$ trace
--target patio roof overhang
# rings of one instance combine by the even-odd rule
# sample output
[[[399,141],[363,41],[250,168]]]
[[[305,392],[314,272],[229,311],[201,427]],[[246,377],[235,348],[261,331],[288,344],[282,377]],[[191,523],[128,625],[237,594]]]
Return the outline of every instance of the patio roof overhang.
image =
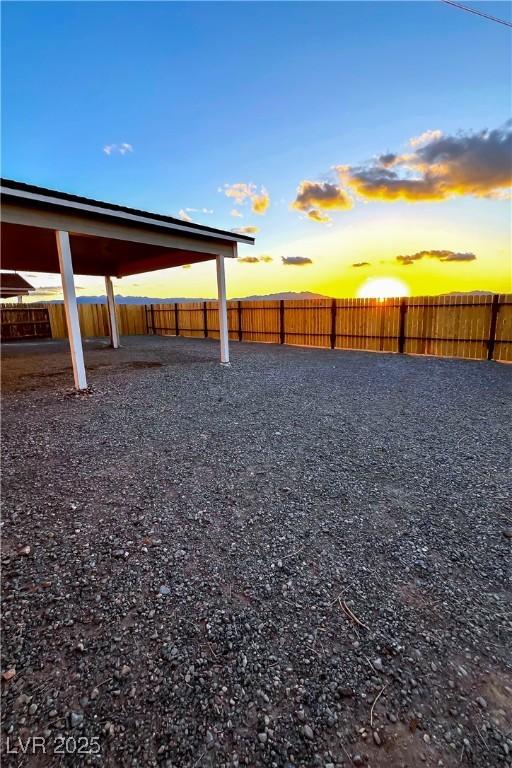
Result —
[[[7,180],[1,180],[2,212],[1,248],[3,269],[55,273],[60,273],[55,231],[69,231],[74,274],[121,277],[213,259],[217,256],[236,257],[238,243],[254,244],[253,238],[160,215]]]
[[[75,385],[77,389],[86,389],[87,385],[74,280],[74,274],[104,276],[105,280],[112,347],[117,348],[119,343],[112,276],[121,277],[210,260],[216,260],[219,312],[220,355],[222,364],[229,364],[229,344],[224,263],[225,257],[237,257],[237,243],[254,244],[254,239],[245,235],[182,221],[171,217],[64,193],[2,178],[0,182],[1,206],[1,252],[2,268],[34,272],[53,272],[61,274]]]
[[[35,289],[32,285],[25,280],[22,276],[16,273],[6,273],[2,272],[0,275],[0,298],[9,298],[25,296]]]

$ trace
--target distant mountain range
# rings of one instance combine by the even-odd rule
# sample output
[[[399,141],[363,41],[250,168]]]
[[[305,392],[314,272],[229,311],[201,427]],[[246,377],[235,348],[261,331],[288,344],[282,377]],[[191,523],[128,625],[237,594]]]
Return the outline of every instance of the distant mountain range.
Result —
[[[179,297],[169,298],[138,296],[130,296],[116,295],[116,303],[121,304],[154,304],[196,302],[213,300],[217,297]],[[321,294],[307,291],[305,292],[286,292],[263,295],[254,295],[242,297],[237,297],[232,300],[306,300],[330,298]],[[77,297],[78,304],[106,304],[106,295],[100,295],[98,296],[83,296]],[[62,300],[54,300],[47,303],[63,303]]]
[[[167,298],[142,296],[124,296],[119,293],[116,297],[116,303],[124,305],[165,304],[210,301],[217,297],[171,297]],[[329,300],[334,298],[326,295],[308,291],[300,292],[285,291],[263,295],[253,295],[233,298],[233,300],[249,301],[304,300],[325,299]],[[96,296],[80,296],[76,298],[79,304],[106,304],[106,295],[98,295]],[[475,290],[471,291],[452,292],[436,295],[443,296],[477,296],[494,295],[491,291]],[[37,299],[49,304],[63,304],[63,299],[46,300],[42,299]]]
[[[443,296],[470,295],[493,295],[493,291],[487,291],[473,290],[475,291],[459,292],[451,292],[443,294],[438,294]]]

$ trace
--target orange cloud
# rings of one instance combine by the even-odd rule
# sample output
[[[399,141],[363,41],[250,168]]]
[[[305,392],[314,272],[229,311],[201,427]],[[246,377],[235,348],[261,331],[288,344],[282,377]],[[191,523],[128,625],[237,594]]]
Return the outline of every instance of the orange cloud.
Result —
[[[273,257],[266,255],[259,256],[253,256],[241,257],[237,259],[238,262],[246,264],[269,263],[273,261]]]
[[[323,213],[317,209],[313,209],[308,211],[306,215],[310,219],[319,223],[329,223],[332,221],[331,217]]]
[[[260,194],[254,195],[252,196],[251,201],[252,205],[251,206],[253,213],[261,215],[265,213],[269,206],[270,202],[270,198],[267,191],[263,187]]]
[[[409,144],[413,147],[418,147],[428,143],[434,140],[438,140],[443,136],[442,131],[438,130],[428,129],[418,136],[417,137],[413,137],[409,140]]]
[[[223,188],[218,189],[228,197],[234,200],[235,205],[242,205],[249,201],[251,202],[251,206],[252,212],[259,215],[263,215],[268,209],[270,202],[270,197],[268,192],[263,186],[258,193],[256,184],[240,182],[232,184],[225,184]],[[235,213],[236,209],[231,211],[231,215],[236,216],[242,215]]]
[[[248,235],[255,234],[259,231],[259,227],[250,225],[249,226],[239,227],[241,228],[237,228],[230,230],[234,233],[239,234],[246,234]]]
[[[390,153],[379,156],[374,163],[362,167],[336,166],[341,184],[363,199],[392,202],[399,200],[410,202],[423,201],[439,201],[458,196],[469,196],[494,198],[503,196],[512,185],[512,123],[508,122],[503,129],[445,136],[438,131],[429,131],[410,141],[415,151],[409,154],[397,155]]]
[[[299,184],[295,200],[292,202],[291,207],[295,209],[304,212],[311,219],[320,223],[327,223],[331,221],[330,217],[323,212],[327,210],[345,210],[351,208],[353,203],[351,199],[348,195],[339,185],[327,182],[320,182],[305,180]]]
[[[225,184],[223,189],[218,190],[223,191],[226,196],[234,200],[236,204],[242,204],[255,193],[255,184],[239,183],[234,183],[233,185]]]

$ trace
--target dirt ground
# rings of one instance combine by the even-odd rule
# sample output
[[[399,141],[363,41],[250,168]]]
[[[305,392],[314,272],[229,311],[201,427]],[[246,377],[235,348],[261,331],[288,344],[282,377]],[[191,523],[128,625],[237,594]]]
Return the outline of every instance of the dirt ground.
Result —
[[[83,765],[184,767],[229,766],[323,767],[512,766],[512,641],[510,432],[512,367],[494,363],[232,343],[232,367],[220,367],[216,341],[131,336],[116,353],[100,340],[84,342],[91,393],[74,396],[67,345],[56,341],[7,345],[3,348],[2,555],[3,566],[2,749],[5,766]]]

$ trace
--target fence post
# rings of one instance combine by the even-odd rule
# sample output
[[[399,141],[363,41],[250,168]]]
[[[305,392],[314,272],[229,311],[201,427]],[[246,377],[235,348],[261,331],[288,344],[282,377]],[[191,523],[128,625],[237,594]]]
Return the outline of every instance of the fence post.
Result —
[[[407,310],[407,306],[408,306],[406,297],[402,297],[400,300],[399,317],[399,327],[398,348],[398,352],[402,354],[404,353],[405,343],[405,323]]]
[[[151,321],[151,325],[152,335],[156,335],[155,321],[154,312],[154,306],[152,303],[150,306]]]
[[[207,304],[205,300],[203,303],[203,321],[204,337],[207,338],[208,336],[208,329],[207,308]]]
[[[241,341],[243,340],[242,319],[242,304],[240,300],[238,300],[237,312],[238,314],[238,340]]]
[[[285,344],[285,305],[284,300],[280,300],[280,344]]]
[[[175,303],[174,304],[175,324],[176,336],[179,336],[179,316],[178,305],[179,304]]]
[[[336,299],[333,299],[331,305],[331,322],[330,345],[331,349],[335,349],[336,345],[336,339],[337,333],[336,335],[337,312],[337,303]]]
[[[497,320],[499,309],[499,295],[494,293],[491,306],[491,315],[490,322],[489,337],[487,343],[487,360],[491,360],[493,359],[495,343]]]

